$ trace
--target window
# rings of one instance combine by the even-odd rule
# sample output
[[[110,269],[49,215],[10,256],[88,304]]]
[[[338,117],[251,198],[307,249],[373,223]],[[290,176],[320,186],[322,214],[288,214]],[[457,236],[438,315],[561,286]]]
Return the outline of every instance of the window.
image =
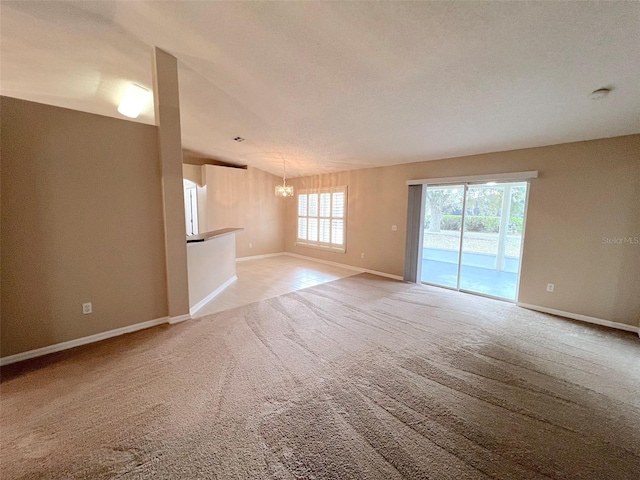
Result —
[[[183,179],[185,202],[185,210],[186,232],[189,236],[198,234],[198,223],[197,200],[197,195],[196,184],[190,180]]]
[[[320,247],[335,251],[345,252],[346,248],[345,228],[346,216],[346,186],[329,188],[298,190],[298,214],[297,245]]]

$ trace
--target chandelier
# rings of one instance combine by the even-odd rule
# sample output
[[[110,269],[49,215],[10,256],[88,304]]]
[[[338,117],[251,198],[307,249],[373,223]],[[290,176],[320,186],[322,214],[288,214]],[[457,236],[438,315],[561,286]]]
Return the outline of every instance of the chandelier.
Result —
[[[290,197],[294,195],[294,186],[286,184],[286,162],[283,157],[283,184],[275,186],[275,195],[278,197]]]

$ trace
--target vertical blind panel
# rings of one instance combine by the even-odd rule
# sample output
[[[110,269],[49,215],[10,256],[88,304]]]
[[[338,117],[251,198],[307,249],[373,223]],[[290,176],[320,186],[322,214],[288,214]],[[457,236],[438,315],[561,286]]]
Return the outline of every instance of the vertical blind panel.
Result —
[[[298,238],[304,240],[308,239],[307,238],[307,218],[303,217],[299,217],[298,220]]]
[[[305,194],[300,194],[298,197],[298,215],[301,216],[306,216],[307,214],[307,195]]]
[[[344,220],[336,220],[332,220],[331,239],[331,243],[339,245],[343,245],[344,241]]]
[[[330,233],[331,229],[330,219],[320,219],[319,228],[319,242],[329,243],[331,237]]]
[[[344,218],[344,199],[345,197],[344,192],[334,192],[333,195],[333,206],[332,204],[333,209],[332,216],[338,218]]]
[[[422,239],[425,221],[423,199],[423,185],[410,185],[408,191],[407,222],[407,228],[405,250],[405,259],[404,280],[411,282],[420,282],[421,274],[421,266],[423,251]],[[427,198],[425,194],[424,198],[426,203]]]
[[[319,217],[331,217],[331,193],[320,193],[320,210]]]
[[[308,196],[309,200],[308,205],[308,216],[318,216],[318,194],[309,194]]]
[[[318,219],[316,218],[309,218],[308,221],[308,240],[313,241],[318,241]]]

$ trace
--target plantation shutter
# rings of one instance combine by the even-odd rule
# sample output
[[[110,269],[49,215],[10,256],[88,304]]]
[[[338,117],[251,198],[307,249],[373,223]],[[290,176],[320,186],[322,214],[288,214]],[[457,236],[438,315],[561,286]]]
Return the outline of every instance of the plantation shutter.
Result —
[[[344,252],[346,248],[345,242],[346,214],[346,187],[331,187],[329,188],[298,190],[298,212],[297,245],[315,247]]]

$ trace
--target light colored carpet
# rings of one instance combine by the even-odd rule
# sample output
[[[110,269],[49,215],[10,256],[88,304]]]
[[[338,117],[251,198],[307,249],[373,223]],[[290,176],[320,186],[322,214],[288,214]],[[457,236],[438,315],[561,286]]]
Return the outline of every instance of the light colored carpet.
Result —
[[[479,478],[640,479],[640,340],[634,335],[581,324],[521,309],[510,304],[429,287],[410,285],[364,274],[340,280],[171,327],[161,327],[5,368],[0,405],[2,440],[0,475],[1,479],[133,479],[248,478],[309,479],[475,479]]]

